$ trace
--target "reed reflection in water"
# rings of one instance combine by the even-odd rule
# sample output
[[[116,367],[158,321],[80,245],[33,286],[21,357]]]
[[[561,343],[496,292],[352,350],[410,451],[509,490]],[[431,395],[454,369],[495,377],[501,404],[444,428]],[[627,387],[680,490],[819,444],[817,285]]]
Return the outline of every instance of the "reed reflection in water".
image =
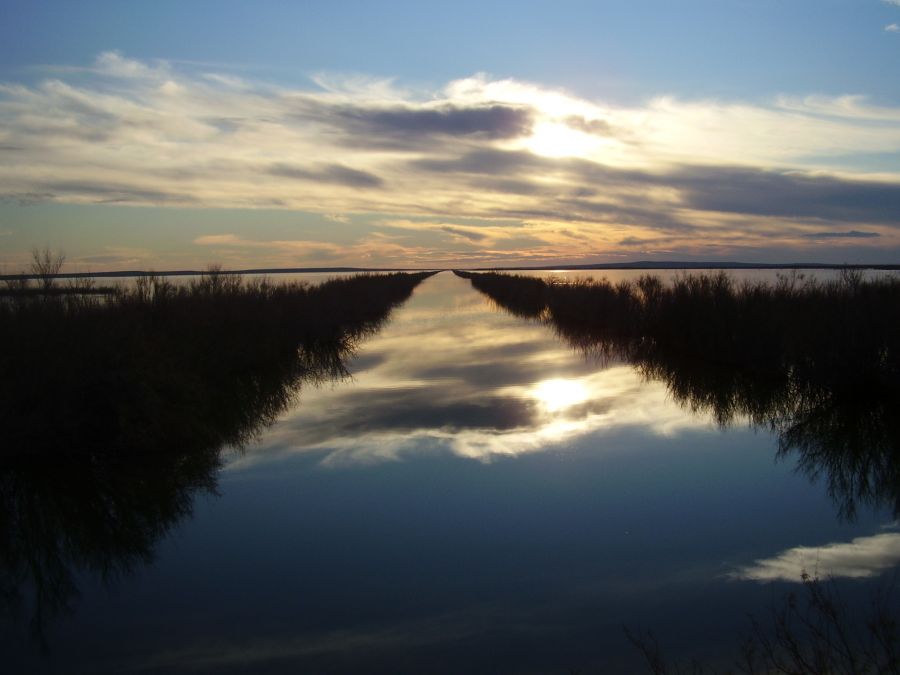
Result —
[[[842,518],[853,518],[859,505],[888,506],[900,515],[900,423],[895,413],[900,402],[900,281],[896,278],[863,279],[858,273],[847,273],[838,280],[825,282],[784,275],[775,283],[749,282],[739,285],[724,273],[680,276],[669,286],[653,275],[614,285],[604,280],[580,280],[573,283],[557,283],[537,278],[491,273],[456,272],[513,315],[547,322],[567,343],[589,355],[605,359],[621,359],[637,367],[646,378],[664,381],[674,399],[694,412],[710,412],[722,427],[743,420],[778,433],[778,457],[798,456],[798,467],[812,479],[823,478]]]
[[[73,609],[78,596],[76,577],[84,570],[108,583],[153,559],[155,545],[180,521],[190,515],[196,494],[215,493],[221,452],[226,447],[239,448],[286,409],[304,384],[344,378],[346,362],[363,340],[377,332],[391,314],[430,273],[365,275],[333,280],[314,286],[242,279],[234,275],[214,273],[180,288],[155,278],[143,278],[132,288],[103,299],[90,295],[26,296],[0,301],[0,426],[4,433],[0,462],[0,588],[5,608],[28,616],[32,634],[43,643],[48,621]]]

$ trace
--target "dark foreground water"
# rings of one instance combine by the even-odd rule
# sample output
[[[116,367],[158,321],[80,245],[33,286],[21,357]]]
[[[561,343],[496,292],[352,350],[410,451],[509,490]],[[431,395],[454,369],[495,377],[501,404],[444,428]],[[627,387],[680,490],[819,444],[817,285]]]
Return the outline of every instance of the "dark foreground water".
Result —
[[[777,433],[742,421],[721,429],[708,413],[674,401],[664,382],[646,380],[629,365],[586,357],[561,342],[549,327],[503,313],[462,279],[445,272],[424,281],[381,331],[363,342],[344,381],[304,385],[295,404],[243,451],[227,450],[211,482],[183,489],[188,506],[161,525],[151,556],[129,555],[128,541],[90,547],[92,558],[53,560],[70,572],[69,582],[11,579],[4,572],[3,672],[494,673],[642,672],[644,660],[625,637],[624,628],[651,628],[672,660],[698,659],[713,666],[732,662],[751,613],[764,620],[806,572],[834,577],[848,603],[863,602],[891,578],[900,559],[900,538],[889,505],[858,503],[854,517],[846,517],[846,501],[826,471],[798,471],[798,453],[778,453]],[[144,531],[155,527],[136,490],[131,507],[142,513]],[[92,540],[92,528],[58,535]],[[35,544],[35,557],[60,549]]]

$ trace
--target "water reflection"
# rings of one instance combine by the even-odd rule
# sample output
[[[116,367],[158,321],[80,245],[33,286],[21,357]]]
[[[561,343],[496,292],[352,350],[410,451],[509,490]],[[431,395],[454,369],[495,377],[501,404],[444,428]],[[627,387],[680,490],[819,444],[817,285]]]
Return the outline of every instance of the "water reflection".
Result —
[[[47,509],[59,524],[43,530],[53,543],[32,546],[39,558],[60,557],[82,593],[76,618],[54,623],[51,654],[40,661],[17,642],[18,630],[5,630],[8,669],[18,672],[69,668],[85,672],[554,672],[640,672],[641,663],[620,627],[649,624],[683,655],[729,659],[747,613],[764,616],[771,599],[814,558],[814,543],[838,542],[823,560],[845,569],[872,569],[872,577],[853,577],[856,598],[895,555],[891,537],[877,539],[886,514],[861,512],[854,522],[835,521],[828,498],[771,457],[774,433],[717,427],[714,408],[675,404],[666,380],[653,380],[612,353],[599,363],[574,351],[543,324],[496,311],[490,300],[450,273],[431,277],[354,356],[341,350],[338,363],[351,377],[332,380],[326,363],[320,389],[282,408],[241,453],[210,452],[212,468],[183,466],[203,453],[162,453],[144,468],[139,461],[111,465],[104,455],[67,470],[63,452],[54,477],[34,462],[35,477],[15,483],[19,492],[36,489],[47,495],[29,507],[25,495],[10,501],[23,511]],[[60,548],[68,535],[85,549],[105,516],[110,537],[146,544],[105,556],[113,545],[100,540],[92,568],[89,553]],[[109,597],[92,578],[107,565],[114,578],[155,555],[158,559]],[[55,505],[53,496],[84,471],[87,525],[76,521],[76,498]],[[196,415],[210,415],[230,389],[224,377]],[[248,341],[272,337],[250,321]],[[159,432],[156,447],[186,445]],[[184,371],[208,346],[177,362]],[[41,533],[18,525],[11,530],[20,538]],[[130,437],[149,451],[152,445],[135,430]],[[163,401],[147,409],[175,416]],[[14,585],[27,602],[30,581]],[[216,500],[197,498],[211,489],[222,492]],[[729,424],[748,418],[736,408]],[[324,349],[332,340],[306,340]],[[781,572],[750,572],[754,566]]]
[[[799,468],[812,479],[823,477],[842,517],[854,517],[859,504],[885,505],[900,513],[900,419],[894,412],[900,403],[900,283],[889,278],[866,281],[853,275],[839,282],[798,284],[798,279],[783,278],[778,284],[737,287],[725,276],[684,277],[666,289],[658,278],[644,277],[635,282],[558,284],[531,277],[458,273],[513,315],[546,321],[569,344],[604,361],[624,361],[636,367],[645,378],[665,383],[667,390],[687,411],[710,414],[721,427],[744,421],[777,432],[779,457],[797,455]],[[548,398],[563,402],[582,395],[572,382],[556,381],[540,385]]]
[[[752,565],[743,567],[730,574],[731,578],[764,582],[779,581],[798,582],[798,570],[805,571],[812,576],[839,578],[860,578],[873,577],[888,569],[895,567],[900,561],[900,532],[884,532],[876,535],[856,538],[849,542],[838,542],[816,547],[798,546],[784,551],[770,558],[756,560]]]
[[[709,418],[668,404],[665,386],[647,385],[631,366],[614,364],[600,368],[573,356],[543,326],[527,324],[490,310],[485,300],[448,273],[431,279],[393,325],[379,335],[352,366],[353,386],[336,386],[283,416],[262,438],[257,448],[228,466],[232,471],[291,453],[321,453],[323,466],[363,465],[426,454],[448,453],[487,462],[503,457],[527,454],[570,443],[595,432],[633,426],[666,436],[679,430],[712,428]]]
[[[215,275],[180,289],[153,279],[107,302],[68,298],[31,299],[0,305],[0,355],[4,377],[0,386],[0,426],[5,434],[0,464],[0,576],[3,602],[14,612],[28,615],[33,636],[43,641],[46,623],[59,614],[71,612],[78,597],[78,575],[86,572],[108,583],[153,559],[156,543],[191,511],[196,494],[215,492],[222,447],[241,447],[283,412],[304,383],[341,379],[347,374],[345,364],[361,342],[382,328],[392,308],[405,301],[427,273],[339,279],[316,286],[278,286]]]

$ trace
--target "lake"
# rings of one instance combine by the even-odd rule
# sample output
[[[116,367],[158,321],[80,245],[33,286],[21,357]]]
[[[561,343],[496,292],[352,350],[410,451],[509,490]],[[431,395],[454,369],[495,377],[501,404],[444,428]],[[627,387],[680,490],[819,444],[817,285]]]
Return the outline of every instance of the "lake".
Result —
[[[312,378],[240,448],[233,442],[178,491],[177,507],[143,509],[140,489],[115,502],[116,517],[127,524],[129,507],[140,515],[141,544],[132,547],[129,529],[101,541],[94,526],[55,532],[62,549],[30,540],[29,529],[13,533],[19,557],[85,549],[84,537],[92,553],[51,561],[71,574],[42,581],[0,560],[6,602],[1,642],[8,672],[493,673],[645,672],[644,660],[624,631],[652,630],[668,659],[719,666],[733,662],[752,615],[764,621],[789,592],[802,592],[802,573],[831,577],[852,610],[891,580],[900,562],[900,538],[892,502],[861,499],[849,506],[840,485],[855,479],[830,465],[810,463],[809,446],[784,440],[784,427],[761,422],[739,408],[726,423],[714,408],[673,392],[672,384],[620,358],[575,348],[545,321],[516,317],[449,271],[425,279],[379,328],[362,335],[348,353],[346,376]],[[3,474],[6,522],[35,523],[48,519],[38,500],[24,500],[34,474]],[[83,494],[66,503],[71,512],[107,513],[103,495]],[[161,491],[181,468],[173,464],[173,475],[153,476]],[[603,272],[594,275],[632,279],[640,272]]]

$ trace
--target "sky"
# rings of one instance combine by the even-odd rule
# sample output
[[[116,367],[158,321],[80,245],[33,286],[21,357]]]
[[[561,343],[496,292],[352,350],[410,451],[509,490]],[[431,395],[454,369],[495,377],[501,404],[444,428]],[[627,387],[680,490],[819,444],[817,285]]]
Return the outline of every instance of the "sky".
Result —
[[[34,246],[65,251],[69,271],[201,268],[216,262],[228,268],[333,266],[444,267],[577,264],[653,260],[900,264],[900,0],[671,0],[568,2],[133,2],[0,1],[0,273],[25,269]]]

